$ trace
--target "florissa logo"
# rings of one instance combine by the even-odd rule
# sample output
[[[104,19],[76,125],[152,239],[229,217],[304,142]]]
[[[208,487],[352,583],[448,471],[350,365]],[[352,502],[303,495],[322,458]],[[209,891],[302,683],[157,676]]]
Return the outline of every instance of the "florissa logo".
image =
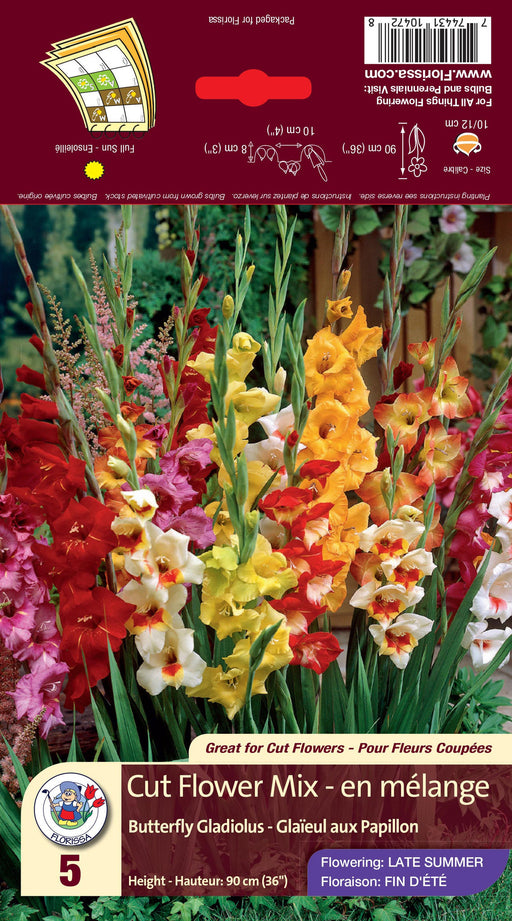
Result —
[[[89,843],[100,833],[106,821],[108,809],[105,794],[99,786],[92,778],[76,773],[62,773],[53,778],[39,790],[36,796],[34,807],[35,820],[41,832],[51,841],[61,846],[77,846]]]

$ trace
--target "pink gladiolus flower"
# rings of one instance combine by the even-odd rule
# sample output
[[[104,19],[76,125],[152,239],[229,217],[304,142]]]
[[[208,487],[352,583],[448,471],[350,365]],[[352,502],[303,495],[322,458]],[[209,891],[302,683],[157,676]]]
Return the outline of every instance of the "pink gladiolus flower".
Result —
[[[59,698],[64,677],[69,670],[68,666],[62,662],[55,662],[49,667],[43,666],[39,668],[35,667],[31,673],[22,677],[18,682],[15,691],[11,693],[14,699],[18,718],[26,715],[31,722],[43,713],[40,725],[40,731],[43,738],[47,736],[51,728],[55,725],[64,723],[60,707]]]

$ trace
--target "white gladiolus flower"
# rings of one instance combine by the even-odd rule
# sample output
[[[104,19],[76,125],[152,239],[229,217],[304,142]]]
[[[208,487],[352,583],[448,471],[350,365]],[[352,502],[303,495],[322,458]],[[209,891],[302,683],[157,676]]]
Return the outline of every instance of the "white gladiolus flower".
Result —
[[[475,671],[480,671],[490,663],[503,644],[512,634],[512,629],[508,627],[502,630],[498,629],[487,629],[487,622],[480,621],[468,625],[466,632],[462,641],[462,646],[469,650]],[[508,654],[499,667],[502,667],[508,663],[511,654]]]
[[[356,591],[350,600],[350,604],[358,608],[365,608],[371,616],[380,621],[383,626],[387,625],[407,608],[413,606],[424,597],[424,588],[415,586],[408,589],[400,583],[393,583],[382,585],[374,579],[367,582]]]
[[[432,553],[422,548],[418,548],[405,554],[405,555],[399,558],[395,557],[382,561],[381,566],[382,570],[389,581],[406,584],[410,582],[415,582],[427,575],[431,575],[436,567],[433,561]]]
[[[139,516],[146,518],[152,518],[158,506],[157,500],[153,494],[149,489],[140,489],[138,490],[127,490],[122,492],[123,498],[134,512]]]
[[[404,669],[408,664],[411,652],[417,645],[419,640],[431,631],[434,623],[430,619],[419,615],[409,613],[401,615],[387,627],[379,623],[371,625],[369,629],[375,641],[379,647],[379,655],[386,655],[390,657],[392,662],[400,669]]]
[[[188,551],[189,537],[172,529],[164,532],[152,522],[147,522],[146,527],[146,533],[150,543],[149,547],[138,550],[125,559],[125,568],[130,575],[137,577],[141,577],[143,582],[155,590],[183,583],[193,583],[200,584],[203,578],[205,567],[204,563],[193,554]]]
[[[488,567],[483,584],[478,591],[474,599],[471,611],[481,622],[489,617],[498,618],[503,624],[512,614],[512,562],[500,562],[492,568]],[[502,559],[498,554],[492,554],[497,560]]]
[[[269,437],[259,442],[246,445],[244,452],[248,461],[256,460],[266,464],[273,470],[277,470],[284,464],[283,451],[286,437],[295,429],[295,419],[293,409],[290,405],[275,413],[260,417],[258,420]],[[298,450],[304,448],[304,444],[299,444]]]
[[[512,489],[493,493],[489,506],[489,511],[492,516],[496,518],[498,523],[497,536],[500,541],[502,548],[502,555],[509,559],[512,558]]]
[[[410,544],[419,538],[424,531],[424,526],[421,522],[396,519],[392,519],[378,526],[372,525],[361,532],[359,545],[360,549],[366,552],[374,552],[382,558],[404,555],[409,549]]]
[[[136,643],[140,653],[144,652],[144,661],[136,673],[138,683],[150,694],[154,696],[160,693],[167,687],[196,687],[201,683],[202,677],[206,664],[198,654],[194,652],[193,643],[194,631],[185,627],[171,626],[166,630],[161,650],[157,652],[148,652],[148,646],[144,643],[139,643],[137,638]]]
[[[132,580],[122,589],[118,596],[128,603],[135,605],[136,609],[126,622],[126,628],[130,634],[140,635],[145,632],[160,633],[165,632],[173,622],[173,618],[185,606],[187,599],[187,591],[184,585],[173,585],[166,589],[153,590],[143,583]]]
[[[295,423],[295,419],[293,409],[291,405],[280,410],[278,413],[260,417],[259,421],[268,436],[280,433],[282,441],[294,429]]]

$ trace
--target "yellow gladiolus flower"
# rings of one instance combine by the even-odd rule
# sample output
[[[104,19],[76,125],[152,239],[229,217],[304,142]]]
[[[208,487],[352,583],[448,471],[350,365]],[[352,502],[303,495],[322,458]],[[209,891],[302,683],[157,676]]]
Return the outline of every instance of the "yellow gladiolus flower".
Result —
[[[248,390],[243,382],[234,381],[229,384],[225,400],[225,408],[226,414],[230,403],[232,403],[237,417],[244,423],[249,426],[262,416],[271,413],[276,408],[280,401],[280,396],[271,394],[264,388],[252,388]]]
[[[324,327],[310,340],[304,358],[307,393],[310,397],[324,392],[342,391],[350,386],[352,375],[355,370],[355,361],[342,343],[341,338],[332,333],[329,327]]]
[[[356,315],[349,325],[343,332],[340,337],[343,344],[353,357],[357,363],[358,367],[369,359],[376,356],[378,350],[381,345],[382,335],[382,330],[380,326],[368,328],[364,309],[359,305]]]
[[[326,317],[330,325],[342,317],[346,318],[350,318],[353,316],[353,312],[351,308],[351,297],[345,297],[345,298],[334,300],[327,299]]]
[[[232,668],[225,672],[220,664],[217,668],[208,667],[204,670],[201,684],[194,688],[187,689],[187,696],[207,698],[211,703],[220,703],[224,707],[229,718],[232,719],[244,704],[249,674],[248,671],[243,672],[237,668]],[[263,685],[255,677],[252,689],[252,696],[257,693],[266,693]]]
[[[337,400],[326,398],[310,412],[303,435],[302,441],[315,457],[324,458],[330,460],[342,458],[345,454],[347,444],[352,435],[357,423],[347,408],[342,406]]]

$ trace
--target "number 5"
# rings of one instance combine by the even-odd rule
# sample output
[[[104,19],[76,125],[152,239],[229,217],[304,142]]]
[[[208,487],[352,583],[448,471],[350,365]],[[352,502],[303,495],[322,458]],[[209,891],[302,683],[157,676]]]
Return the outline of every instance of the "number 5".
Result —
[[[60,878],[62,885],[69,887],[73,887],[79,884],[81,877],[81,871],[78,865],[79,861],[79,855],[61,855],[60,866],[61,873]]]

